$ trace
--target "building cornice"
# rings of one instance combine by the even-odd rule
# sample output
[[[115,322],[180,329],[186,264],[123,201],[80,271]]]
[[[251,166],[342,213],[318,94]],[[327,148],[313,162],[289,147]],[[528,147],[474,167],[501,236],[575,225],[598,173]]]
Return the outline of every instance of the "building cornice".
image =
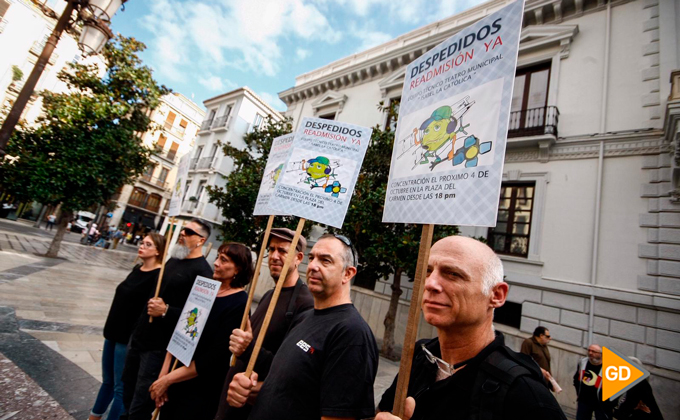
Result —
[[[276,119],[282,120],[283,116],[260,97],[256,93],[246,86],[244,86],[205,100],[203,103],[206,108],[210,107],[231,99],[235,99],[242,95],[249,97],[249,99],[255,103],[260,105],[264,108]]]

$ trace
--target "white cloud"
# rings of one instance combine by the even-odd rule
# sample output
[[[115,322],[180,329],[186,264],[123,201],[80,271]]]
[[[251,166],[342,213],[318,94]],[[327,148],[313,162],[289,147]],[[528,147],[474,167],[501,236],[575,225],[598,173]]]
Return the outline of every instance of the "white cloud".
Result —
[[[277,95],[271,94],[267,92],[259,92],[258,95],[273,108],[279,111],[286,111],[287,107],[284,102],[281,101]]]
[[[235,89],[237,86],[237,84],[227,79],[223,79],[217,76],[209,74],[205,77],[200,77],[196,80],[202,85],[211,91],[222,92],[226,92]]]
[[[386,33],[373,31],[362,31],[355,34],[362,42],[358,48],[358,51],[363,51],[375,46],[379,45],[393,39],[393,36]]]
[[[296,51],[296,55],[297,59],[301,61],[307,58],[311,53],[311,52],[312,51],[301,48],[297,48]]]

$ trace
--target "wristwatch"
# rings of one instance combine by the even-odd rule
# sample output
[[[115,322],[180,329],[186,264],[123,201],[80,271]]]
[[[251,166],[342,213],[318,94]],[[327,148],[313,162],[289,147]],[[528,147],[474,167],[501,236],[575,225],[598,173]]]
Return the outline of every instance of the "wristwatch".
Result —
[[[165,318],[165,317],[167,314],[169,308],[169,304],[166,304],[166,306],[165,310],[161,316],[161,318]]]

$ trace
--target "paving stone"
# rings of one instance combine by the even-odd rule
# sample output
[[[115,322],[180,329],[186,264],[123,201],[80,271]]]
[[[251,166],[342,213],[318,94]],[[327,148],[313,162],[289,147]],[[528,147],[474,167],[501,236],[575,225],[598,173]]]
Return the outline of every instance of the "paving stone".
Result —
[[[666,330],[658,329],[656,335],[656,346],[659,347],[673,350],[680,351],[680,333],[670,331]]]
[[[615,320],[610,320],[610,335],[614,337],[635,341],[639,343],[645,343],[645,327],[627,322],[623,322]]]
[[[543,304],[545,305],[572,310],[572,311],[583,312],[585,308],[585,303],[586,299],[582,297],[567,294],[544,291],[543,294]]]
[[[549,321],[550,322],[559,323],[560,309],[528,302],[523,304],[522,311],[523,315],[526,315],[537,319]]]
[[[632,306],[600,300],[596,300],[595,305],[595,315],[598,315],[612,319],[615,319],[632,322],[636,322],[636,308]]]

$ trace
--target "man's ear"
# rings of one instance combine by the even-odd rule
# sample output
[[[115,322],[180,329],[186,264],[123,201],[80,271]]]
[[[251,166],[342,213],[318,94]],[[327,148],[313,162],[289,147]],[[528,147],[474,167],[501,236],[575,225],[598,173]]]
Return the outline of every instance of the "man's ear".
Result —
[[[502,282],[495,285],[492,289],[490,296],[490,306],[493,308],[498,308],[504,305],[506,300],[509,288],[508,283]]]
[[[304,253],[302,252],[297,252],[295,262],[296,260],[297,265],[301,264],[304,258]]]
[[[357,271],[356,267],[351,266],[345,269],[345,275],[343,279],[343,284],[345,284],[351,281],[354,276],[356,275]]]

